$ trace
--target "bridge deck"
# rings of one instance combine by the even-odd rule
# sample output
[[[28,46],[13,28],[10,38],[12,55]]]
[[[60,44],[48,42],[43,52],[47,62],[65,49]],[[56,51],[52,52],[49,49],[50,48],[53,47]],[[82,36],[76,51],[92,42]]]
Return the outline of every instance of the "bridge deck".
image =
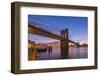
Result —
[[[34,34],[40,35],[43,36],[48,37],[59,40],[65,40],[72,43],[76,45],[79,45],[73,41],[69,40],[67,40],[64,38],[63,38],[60,36],[47,31],[37,27],[33,26],[29,24],[28,25],[28,32]]]

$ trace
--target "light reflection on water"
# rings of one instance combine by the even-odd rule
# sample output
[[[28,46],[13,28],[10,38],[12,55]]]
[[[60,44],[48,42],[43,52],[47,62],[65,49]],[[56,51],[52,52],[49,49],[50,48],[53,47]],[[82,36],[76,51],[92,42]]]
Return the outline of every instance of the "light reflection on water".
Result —
[[[76,47],[72,48],[69,48],[69,58],[73,58],[71,59],[76,58],[87,58],[88,56],[88,48],[86,47],[82,47],[76,48],[78,47],[74,48]]]
[[[88,48],[86,47],[70,47],[69,50],[69,54],[68,59],[74,59],[83,58],[87,58],[88,56]],[[48,51],[48,50],[43,52],[42,50],[42,52],[38,52],[39,58],[38,60],[44,60],[57,59],[61,59],[60,53],[61,54],[60,48],[53,48],[52,51]]]

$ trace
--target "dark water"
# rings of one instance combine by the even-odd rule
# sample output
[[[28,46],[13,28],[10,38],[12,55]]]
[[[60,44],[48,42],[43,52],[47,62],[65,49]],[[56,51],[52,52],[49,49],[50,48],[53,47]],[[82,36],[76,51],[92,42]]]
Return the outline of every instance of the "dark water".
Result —
[[[87,58],[88,56],[88,48],[86,47],[70,47],[69,50],[69,54],[68,59],[74,59],[83,58]],[[60,48],[52,48],[52,51],[48,51],[48,50],[40,52],[38,52],[38,56],[39,56],[38,60],[44,60],[57,59],[61,59],[61,52]]]

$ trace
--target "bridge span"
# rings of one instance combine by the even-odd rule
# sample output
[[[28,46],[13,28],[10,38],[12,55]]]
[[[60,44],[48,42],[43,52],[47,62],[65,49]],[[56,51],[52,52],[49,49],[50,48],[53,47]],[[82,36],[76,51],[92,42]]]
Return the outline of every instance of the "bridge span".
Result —
[[[68,40],[65,38],[55,34],[42,29],[31,25],[29,23],[28,25],[28,32],[33,34],[37,34],[38,35],[47,37],[59,40],[67,40],[65,41],[70,42],[78,46],[80,45],[75,42],[71,40]]]
[[[70,42],[78,46],[80,45],[75,42],[71,40],[69,40],[68,35],[68,29],[65,29],[61,31],[61,36],[58,35],[47,31],[35,26],[28,24],[28,33],[37,34],[38,35],[47,37],[55,39],[60,40],[61,46],[61,58],[64,59],[69,57],[69,42]]]

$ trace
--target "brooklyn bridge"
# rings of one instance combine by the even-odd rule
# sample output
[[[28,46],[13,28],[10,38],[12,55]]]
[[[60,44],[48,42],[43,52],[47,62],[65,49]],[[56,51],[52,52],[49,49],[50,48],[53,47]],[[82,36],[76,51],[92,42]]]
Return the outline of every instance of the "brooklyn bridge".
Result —
[[[69,39],[69,37],[68,28],[66,28],[60,31],[61,33],[61,35],[58,35],[51,32],[47,30],[40,27],[38,27],[34,24],[28,24],[28,33],[34,34],[46,37],[54,39],[60,40],[61,46],[61,58],[63,59],[68,58],[69,47],[69,43],[73,43],[73,44],[77,46],[75,47],[79,47],[79,44]]]

